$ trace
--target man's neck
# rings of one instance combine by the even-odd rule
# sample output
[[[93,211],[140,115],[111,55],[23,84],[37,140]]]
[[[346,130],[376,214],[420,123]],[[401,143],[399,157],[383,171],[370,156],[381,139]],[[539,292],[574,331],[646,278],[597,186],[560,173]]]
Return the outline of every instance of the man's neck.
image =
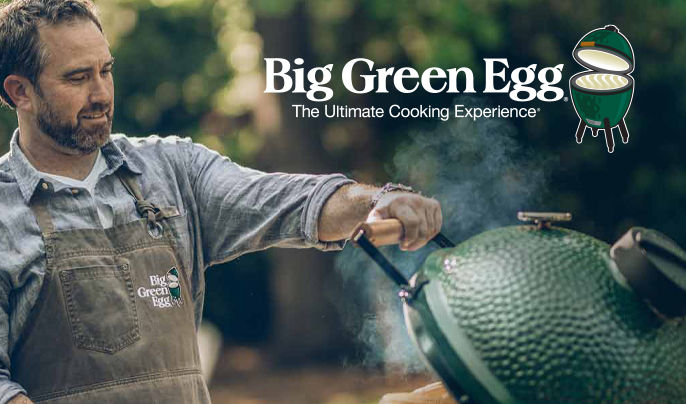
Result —
[[[98,154],[98,150],[89,154],[84,155],[58,145],[55,141],[48,136],[42,133],[32,133],[28,130],[26,134],[20,128],[20,132],[18,140],[19,147],[32,165],[39,171],[46,173],[72,178],[78,180],[83,180],[88,176],[92,169]]]

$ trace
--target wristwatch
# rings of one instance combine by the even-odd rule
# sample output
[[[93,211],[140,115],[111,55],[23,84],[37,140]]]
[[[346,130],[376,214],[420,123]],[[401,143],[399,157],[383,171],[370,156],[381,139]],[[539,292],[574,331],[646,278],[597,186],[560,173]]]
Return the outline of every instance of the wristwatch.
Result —
[[[397,183],[391,183],[389,182],[384,185],[379,192],[376,193],[371,200],[371,207],[374,208],[382,197],[386,194],[390,192],[394,192],[398,191],[403,192],[415,193],[419,194],[420,193],[409,186]]]

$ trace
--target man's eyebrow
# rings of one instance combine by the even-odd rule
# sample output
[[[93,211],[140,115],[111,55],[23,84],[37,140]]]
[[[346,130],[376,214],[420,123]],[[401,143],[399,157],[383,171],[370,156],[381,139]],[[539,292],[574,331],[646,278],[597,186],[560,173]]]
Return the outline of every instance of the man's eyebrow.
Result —
[[[87,72],[92,70],[92,67],[83,67],[79,68],[76,68],[69,71],[63,74],[63,77],[68,77],[77,74]],[[109,67],[113,65],[115,60],[114,56],[104,64],[104,67]]]

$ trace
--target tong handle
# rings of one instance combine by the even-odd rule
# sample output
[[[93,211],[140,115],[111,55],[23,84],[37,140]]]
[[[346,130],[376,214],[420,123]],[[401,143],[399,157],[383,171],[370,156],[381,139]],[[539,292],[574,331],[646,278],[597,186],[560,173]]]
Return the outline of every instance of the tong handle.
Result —
[[[404,229],[402,223],[397,219],[386,219],[373,222],[361,222],[355,229],[352,238],[356,243],[363,234],[367,240],[375,246],[382,246],[399,244],[404,234]],[[440,233],[431,240],[442,248],[453,247],[456,245],[441,233]]]
[[[373,222],[361,222],[354,230],[352,239],[357,242],[357,241],[363,234],[374,246],[381,246],[399,244],[404,234],[404,229],[402,223],[397,219],[386,219]]]

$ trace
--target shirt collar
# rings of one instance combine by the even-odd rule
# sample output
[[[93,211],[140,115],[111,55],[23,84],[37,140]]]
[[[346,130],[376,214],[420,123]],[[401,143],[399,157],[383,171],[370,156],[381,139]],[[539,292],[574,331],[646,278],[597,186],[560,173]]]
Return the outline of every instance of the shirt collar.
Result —
[[[18,127],[14,132],[10,144],[10,149],[8,159],[9,166],[18,184],[25,202],[28,204],[39,185],[42,181],[43,177],[29,161],[18,145],[19,131]],[[106,173],[111,173],[124,166],[133,173],[139,175],[143,173],[132,159],[128,159],[117,145],[110,139],[106,144],[101,147],[101,151],[107,163],[108,169]]]

